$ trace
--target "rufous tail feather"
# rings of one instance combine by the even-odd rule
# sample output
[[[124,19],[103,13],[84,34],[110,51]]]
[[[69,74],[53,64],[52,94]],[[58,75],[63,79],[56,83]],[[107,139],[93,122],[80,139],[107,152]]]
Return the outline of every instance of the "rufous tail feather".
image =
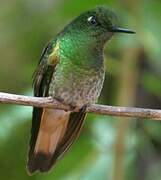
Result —
[[[32,157],[32,159],[30,158],[28,162],[28,166],[29,172],[31,172],[35,170],[45,171],[48,167],[53,154],[54,154],[56,148],[58,144],[61,140],[66,130],[69,118],[69,112],[66,112],[62,110],[44,109],[43,109],[40,126],[34,150]]]
[[[63,110],[50,109],[44,108],[41,115],[41,120],[39,129],[36,137],[35,142],[31,142],[30,145],[29,157],[27,166],[30,174],[37,170],[41,171],[42,172],[48,171],[60,156],[67,150],[68,150],[71,145],[74,141],[78,135],[80,131],[84,121],[85,113],[81,111],[77,113],[72,113],[68,111],[67,112]]]

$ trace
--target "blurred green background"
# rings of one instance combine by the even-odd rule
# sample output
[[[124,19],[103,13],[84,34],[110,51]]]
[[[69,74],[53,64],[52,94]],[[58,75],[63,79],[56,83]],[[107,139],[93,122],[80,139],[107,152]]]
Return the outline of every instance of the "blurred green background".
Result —
[[[42,49],[51,38],[76,16],[80,14],[81,12],[99,5],[106,5],[117,13],[122,26],[127,27],[136,31],[137,35],[117,35],[110,41],[105,49],[107,75],[99,103],[112,105],[131,106],[154,108],[161,108],[161,41],[161,0],[118,0],[114,1],[106,0],[88,0],[90,1],[74,0],[16,0],[8,1],[0,0],[0,91],[19,94],[32,95],[32,75],[38,62]],[[42,179],[49,180],[53,179],[58,180],[130,180],[161,180],[161,124],[159,121],[119,118],[89,114],[79,140],[74,144],[71,150],[56,166],[50,173],[44,174],[36,174],[31,177],[28,176],[26,170],[26,163],[31,122],[31,116],[32,108],[28,107],[9,105],[0,105],[0,179],[9,180],[29,179],[34,180]]]

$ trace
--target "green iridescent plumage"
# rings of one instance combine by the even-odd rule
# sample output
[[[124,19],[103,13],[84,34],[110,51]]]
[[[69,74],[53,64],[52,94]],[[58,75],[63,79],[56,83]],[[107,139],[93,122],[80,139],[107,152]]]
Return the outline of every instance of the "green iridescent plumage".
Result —
[[[83,107],[78,113],[66,112],[62,110],[52,110],[45,108],[34,108],[33,115],[32,134],[30,143],[30,147],[28,165],[29,172],[32,173],[37,170],[42,171],[40,172],[48,171],[51,167],[69,148],[79,134],[85,118],[85,108],[86,104],[93,103],[97,101],[102,89],[105,73],[104,68],[103,49],[105,44],[112,36],[116,32],[134,33],[131,31],[118,27],[117,19],[114,13],[103,7],[97,7],[95,9],[85,12],[74,20],[48,44],[43,53],[36,71],[34,81],[34,96],[51,96],[63,103],[73,106]]]

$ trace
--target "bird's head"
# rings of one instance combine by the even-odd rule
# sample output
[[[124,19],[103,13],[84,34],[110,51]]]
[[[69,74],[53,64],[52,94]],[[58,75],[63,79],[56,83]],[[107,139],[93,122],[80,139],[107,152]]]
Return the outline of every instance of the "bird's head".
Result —
[[[84,33],[88,40],[88,37],[104,41],[104,42],[111,38],[115,33],[127,33],[131,34],[136,32],[127,29],[121,28],[118,24],[117,15],[116,17],[115,13],[106,8],[102,6],[101,7],[97,7],[82,14],[75,19],[68,27],[68,28],[73,30],[77,33],[80,34]]]

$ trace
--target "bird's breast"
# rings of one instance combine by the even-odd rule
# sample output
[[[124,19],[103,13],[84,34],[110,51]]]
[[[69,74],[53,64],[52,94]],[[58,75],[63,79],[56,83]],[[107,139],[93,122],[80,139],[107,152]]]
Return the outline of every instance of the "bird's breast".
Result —
[[[65,103],[70,104],[74,106],[81,106],[88,103],[92,103],[96,102],[101,92],[104,80],[104,76],[105,72],[104,71],[104,67],[101,67],[98,71],[98,69],[85,70],[80,68],[73,68],[69,71],[63,71],[59,72],[59,70],[54,74],[50,84],[49,93],[49,95],[55,97],[53,98],[59,99]]]

